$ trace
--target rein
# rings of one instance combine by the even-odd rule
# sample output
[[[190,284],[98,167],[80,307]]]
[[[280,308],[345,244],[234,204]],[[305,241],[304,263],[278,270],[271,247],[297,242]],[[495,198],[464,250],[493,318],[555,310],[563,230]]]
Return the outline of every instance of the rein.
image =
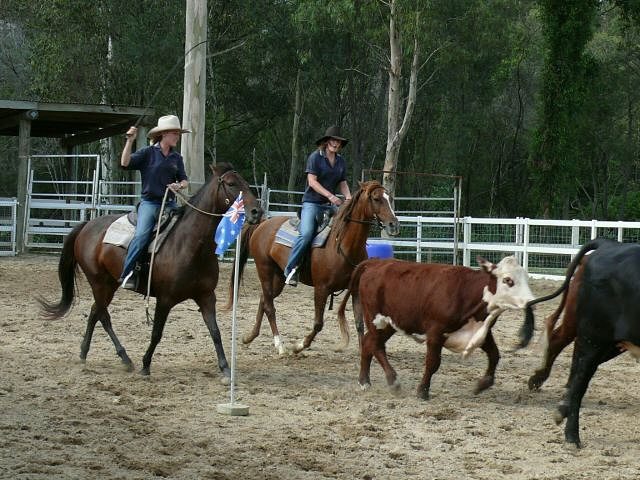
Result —
[[[226,214],[219,214],[205,211],[201,209],[190,203],[187,197],[178,191],[173,192],[187,205],[193,209],[205,215],[216,217],[222,217]],[[223,181],[225,175],[229,173],[237,173],[233,170],[229,170],[223,174],[218,178],[218,187],[216,190],[216,197],[220,185],[222,184],[225,194],[227,193],[226,186]],[[225,195],[225,201],[226,205],[229,205],[230,201],[227,195]]]
[[[161,222],[158,220],[152,249],[147,282],[147,289],[145,297],[145,311],[148,326],[151,322],[151,317],[149,311],[149,304],[151,284],[152,275],[156,249],[157,241],[159,235]],[[181,198],[183,202],[193,209],[203,214],[214,217],[221,217],[225,214],[219,214],[202,210],[189,202],[186,197],[178,191],[174,191],[174,193]],[[227,190],[223,180],[224,176],[228,173],[235,173],[235,170],[229,170],[221,175],[218,179],[218,184],[216,189],[216,193],[214,197],[214,209],[220,184],[222,184],[225,192],[225,203],[228,205],[230,201],[227,195]],[[157,219],[161,219],[164,212],[167,197],[170,190],[169,187],[166,187],[162,202],[161,208]]]

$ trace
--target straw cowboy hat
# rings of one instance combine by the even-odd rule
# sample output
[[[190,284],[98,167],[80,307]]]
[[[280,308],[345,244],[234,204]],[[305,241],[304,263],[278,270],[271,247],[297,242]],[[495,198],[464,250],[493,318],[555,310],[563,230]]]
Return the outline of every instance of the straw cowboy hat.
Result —
[[[336,125],[328,127],[323,137],[316,140],[316,145],[320,145],[322,143],[331,138],[339,140],[342,142],[342,147],[346,146],[349,140],[341,136],[340,128]]]
[[[191,133],[190,130],[181,128],[180,121],[178,117],[174,115],[167,115],[159,118],[157,126],[151,129],[148,133],[147,137],[151,139],[157,136],[161,133],[167,131],[173,131],[178,130],[182,133]]]

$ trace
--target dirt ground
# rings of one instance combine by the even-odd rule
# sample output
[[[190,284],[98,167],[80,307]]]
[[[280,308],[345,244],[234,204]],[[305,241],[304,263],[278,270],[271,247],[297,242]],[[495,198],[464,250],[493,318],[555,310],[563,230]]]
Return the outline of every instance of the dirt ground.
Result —
[[[505,313],[493,330],[502,353],[495,386],[480,395],[473,395],[473,387],[486,368],[486,356],[478,349],[467,361],[448,351],[432,383],[430,401],[421,401],[414,395],[424,365],[424,347],[397,335],[387,343],[390,360],[398,372],[403,388],[396,397],[391,393],[375,360],[372,367],[372,389],[362,392],[356,382],[359,360],[353,324],[351,346],[343,353],[333,352],[340,338],[334,310],[327,312],[325,328],[310,349],[297,356],[279,357],[275,351],[266,320],[261,335],[249,347],[239,346],[236,400],[251,407],[249,417],[230,417],[217,413],[215,405],[229,402],[229,386],[222,383],[215,361],[213,345],[194,303],[181,304],[173,310],[153,360],[150,378],[137,373],[150,336],[142,297],[127,291],[118,292],[110,309],[115,329],[137,367],[134,373],[125,372],[106,333],[98,327],[85,365],[77,357],[91,301],[90,290],[82,280],[77,305],[65,319],[47,322],[39,318],[34,295],[40,293],[52,300],[59,298],[56,256],[30,256],[0,259],[0,455],[1,478],[103,478],[126,479],[166,478],[257,479],[400,479],[639,479],[640,388],[635,381],[639,366],[626,354],[600,368],[584,399],[581,417],[582,450],[564,445],[562,428],[555,425],[552,416],[567,378],[571,347],[560,356],[549,380],[540,392],[529,392],[525,381],[539,363],[539,348],[535,345],[515,353],[511,352],[523,315]],[[281,331],[290,342],[300,339],[311,327],[313,308],[310,287],[288,288],[277,302]],[[254,267],[249,264],[238,307],[238,332],[246,333],[254,321],[259,289]],[[219,310],[218,318],[229,360],[231,356],[231,313]],[[532,281],[533,294],[548,293],[558,286],[558,282]],[[217,296],[225,298],[230,264],[224,264]],[[557,303],[550,302],[537,311],[537,327]]]

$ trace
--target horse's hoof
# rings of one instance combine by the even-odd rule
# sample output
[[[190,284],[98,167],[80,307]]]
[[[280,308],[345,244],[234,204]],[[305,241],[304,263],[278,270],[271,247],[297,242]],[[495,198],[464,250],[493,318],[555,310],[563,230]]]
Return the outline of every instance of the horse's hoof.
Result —
[[[365,383],[358,382],[359,385],[361,390],[364,391],[369,390],[371,387],[371,383],[369,382],[363,382]]]
[[[293,351],[295,354],[299,354],[301,352],[305,349],[304,341],[302,340],[300,340],[295,346],[293,349]]]
[[[139,371],[140,375],[145,376],[150,376],[150,368],[148,367],[144,367]]]
[[[229,386],[231,384],[231,380],[229,377],[223,376],[222,376],[220,380],[221,384],[225,386]]]
[[[474,391],[474,394],[478,394],[492,386],[494,383],[494,377],[492,376],[484,376],[479,380]]]
[[[123,367],[126,372],[131,372],[134,370],[134,366],[132,362],[127,362],[123,361],[122,364]]]
[[[417,391],[417,398],[423,400],[429,400],[429,393],[427,389],[420,387],[419,387]]]
[[[241,340],[244,345],[247,345],[251,343],[255,337],[252,337],[248,335],[244,335]]]
[[[401,390],[401,383],[397,380],[399,379],[396,379],[392,382],[394,383],[389,384],[389,387],[392,393],[395,395],[399,394]]]

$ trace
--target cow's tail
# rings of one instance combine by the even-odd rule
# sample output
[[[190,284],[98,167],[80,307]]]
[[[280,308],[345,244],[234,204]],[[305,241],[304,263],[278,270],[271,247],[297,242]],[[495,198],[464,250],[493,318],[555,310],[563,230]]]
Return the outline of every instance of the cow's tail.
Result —
[[[516,349],[522,348],[528,345],[533,335],[534,327],[534,316],[532,308],[535,304],[553,299],[564,292],[564,296],[561,305],[563,309],[568,287],[575,272],[583,257],[589,252],[597,249],[610,240],[597,238],[584,245],[575,256],[567,269],[566,277],[561,287],[551,294],[537,298],[528,302],[525,308],[525,320],[521,328],[519,336],[521,341],[516,347]]]
[[[39,295],[36,299],[40,305],[41,309],[40,316],[47,320],[54,320],[62,317],[68,313],[72,306],[77,289],[76,286],[77,262],[74,252],[76,238],[87,222],[83,222],[74,227],[65,239],[58,267],[58,275],[62,291],[60,300],[57,303],[49,302]]]
[[[238,286],[242,278],[244,269],[250,254],[250,247],[249,242],[255,230],[260,224],[260,223],[254,225],[245,223],[241,231],[241,245],[239,255],[238,278]],[[228,310],[232,308],[234,296],[235,274],[235,269],[232,269],[230,277],[229,286],[228,299],[224,308]]]

